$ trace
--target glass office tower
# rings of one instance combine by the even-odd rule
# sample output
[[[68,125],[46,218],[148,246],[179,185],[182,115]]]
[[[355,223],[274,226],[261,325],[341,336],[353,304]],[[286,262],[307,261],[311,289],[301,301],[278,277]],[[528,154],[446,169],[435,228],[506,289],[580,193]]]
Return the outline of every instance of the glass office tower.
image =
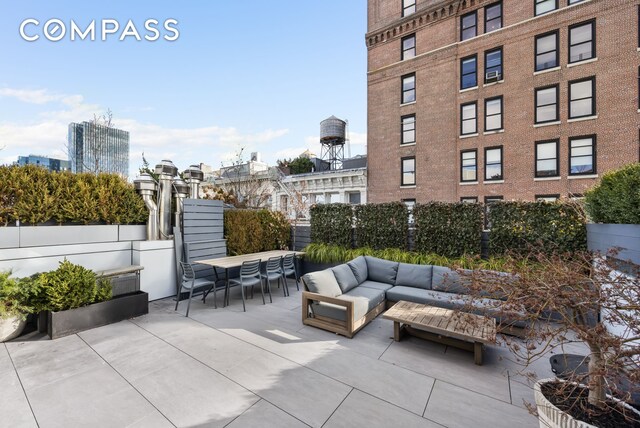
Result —
[[[68,141],[68,150],[72,173],[78,173],[84,172],[97,173],[101,172],[116,173],[127,179],[129,174],[129,132],[85,121],[81,123],[73,123],[69,124]]]

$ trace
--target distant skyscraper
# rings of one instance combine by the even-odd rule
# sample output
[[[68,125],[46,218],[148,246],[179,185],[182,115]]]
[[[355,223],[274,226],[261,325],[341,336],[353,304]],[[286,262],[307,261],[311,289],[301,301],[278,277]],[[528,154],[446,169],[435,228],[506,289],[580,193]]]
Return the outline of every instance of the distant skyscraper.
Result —
[[[67,171],[71,169],[70,161],[66,160],[55,159],[47,157],[34,155],[30,155],[28,156],[19,156],[17,164],[21,166],[28,165],[35,165],[44,167],[52,171]]]
[[[96,173],[101,172],[116,173],[126,178],[129,174],[129,132],[85,121],[81,123],[73,123],[69,124],[68,143],[68,148],[71,170],[75,173],[85,172]]]

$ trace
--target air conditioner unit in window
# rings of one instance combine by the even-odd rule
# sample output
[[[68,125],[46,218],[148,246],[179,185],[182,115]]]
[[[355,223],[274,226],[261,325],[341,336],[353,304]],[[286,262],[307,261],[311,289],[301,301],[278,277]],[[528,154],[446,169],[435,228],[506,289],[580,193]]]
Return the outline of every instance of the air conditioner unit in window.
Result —
[[[491,72],[487,72],[485,76],[485,82],[487,83],[496,82],[500,80],[501,78],[501,73],[498,71],[489,71]]]

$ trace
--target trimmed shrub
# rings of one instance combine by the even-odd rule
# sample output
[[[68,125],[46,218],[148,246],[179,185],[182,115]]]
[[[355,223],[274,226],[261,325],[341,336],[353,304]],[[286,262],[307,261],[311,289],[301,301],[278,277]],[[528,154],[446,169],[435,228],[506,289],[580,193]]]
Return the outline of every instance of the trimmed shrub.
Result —
[[[492,204],[489,213],[489,218],[491,226],[490,241],[491,254],[503,254],[510,253],[525,255],[530,253],[532,249],[549,254],[560,254],[586,250],[586,227],[585,216],[580,204],[568,201],[551,202],[500,202]]]
[[[52,311],[62,311],[81,307],[111,298],[111,286],[102,280],[99,288],[94,272],[79,265],[76,265],[65,259],[56,270],[44,273],[38,277],[38,281],[41,285],[44,295],[45,307],[41,309]]]
[[[147,213],[144,203],[131,184],[115,174],[73,174],[69,172],[51,172],[34,164],[25,166],[0,166],[0,224],[8,225],[18,220],[24,224],[35,225],[53,221],[59,224],[67,223],[90,224],[95,223],[118,224],[145,224]]]
[[[408,219],[409,213],[406,205],[400,202],[393,202],[389,203],[357,205],[354,210],[355,218],[355,236],[358,247],[370,247],[376,249],[394,248],[403,249],[407,248],[408,228]]]
[[[605,174],[598,185],[586,192],[585,197],[586,209],[592,221],[598,223],[623,224],[640,224],[640,163],[635,163]]]
[[[19,279],[10,278],[11,272],[0,272],[0,318],[7,318],[16,316],[24,319],[29,314],[35,312],[35,299],[39,292],[40,284],[31,277]]]
[[[224,215],[224,235],[227,242],[227,250],[230,255],[239,255],[279,249],[285,249],[289,247],[290,231],[290,226],[282,213],[265,210],[225,210]]]
[[[316,204],[310,208],[311,222],[311,241],[315,243],[322,243],[347,247],[351,247],[352,235],[353,209],[351,205],[345,204]]]
[[[483,207],[479,204],[431,202],[424,204],[416,204],[413,213],[416,230],[415,239],[415,250],[422,253],[433,253],[448,257],[459,257],[465,255],[479,255],[481,251],[481,242],[483,226]]]

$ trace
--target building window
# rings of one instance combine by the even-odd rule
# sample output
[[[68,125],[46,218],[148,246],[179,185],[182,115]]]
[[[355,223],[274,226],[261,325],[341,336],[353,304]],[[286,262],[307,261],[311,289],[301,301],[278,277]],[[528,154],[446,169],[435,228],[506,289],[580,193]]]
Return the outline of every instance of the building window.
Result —
[[[559,200],[560,196],[559,194],[556,194],[552,195],[536,195],[535,198],[536,202],[546,202],[551,203],[555,202]]]
[[[416,130],[415,126],[416,124],[415,115],[410,115],[401,117],[401,144],[411,144],[416,142]]]
[[[403,8],[402,12],[402,16],[406,16],[412,14],[416,12],[416,0],[403,0],[402,3]]]
[[[402,38],[402,49],[401,60],[404,60],[412,58],[416,56],[416,38],[415,34]]]
[[[535,147],[535,178],[548,177],[554,177],[559,176],[559,140],[555,140],[551,141],[536,142]]]
[[[503,200],[503,196],[486,196],[484,200],[485,200],[485,211],[484,215],[485,225],[485,229],[487,230],[491,229],[490,215],[491,207],[494,204],[498,203]]]
[[[585,0],[569,0],[568,3],[569,5],[582,2],[583,1]]]
[[[415,157],[401,158],[401,185],[403,186],[416,185],[416,178]]]
[[[468,135],[477,133],[477,102],[473,102],[461,105],[461,135]]]
[[[503,150],[502,146],[498,147],[485,148],[485,181],[494,181],[503,179]]]
[[[559,51],[558,46],[559,34],[557,30],[553,32],[537,36],[535,37],[535,59],[536,63],[535,67],[535,71],[540,71],[556,67],[559,65]]]
[[[595,115],[596,110],[595,97],[595,77],[588,78],[569,82],[569,119],[572,119],[591,116]]]
[[[477,55],[472,56],[461,59],[461,89],[466,89],[471,88],[477,86]]]
[[[569,164],[569,174],[573,175],[596,174],[596,148],[596,136],[585,136],[583,137],[574,137],[569,139],[569,147],[570,151]]]
[[[554,122],[559,120],[559,111],[558,107],[559,101],[559,86],[557,85],[548,87],[535,89],[535,124]]]
[[[461,41],[463,41],[477,36],[477,11],[473,11],[473,12],[466,14],[461,17],[461,33],[460,37]]]
[[[544,14],[557,9],[558,7],[558,0],[535,0],[535,14],[536,16]]]
[[[502,4],[503,3],[499,2],[485,7],[485,34],[502,28]]]
[[[503,107],[503,100],[502,96],[494,98],[488,99],[485,100],[485,132],[499,130],[503,129],[503,117],[502,113]]]
[[[413,213],[416,203],[416,200],[414,199],[403,199],[402,201],[405,205],[407,207],[408,213],[408,222],[411,226],[414,222],[414,218]]]
[[[402,104],[410,103],[416,101],[416,93],[415,86],[416,88],[415,74],[411,74],[402,77]]]
[[[465,203],[476,203],[478,202],[478,198],[476,197],[461,197],[460,200],[460,202]]]
[[[349,204],[356,205],[360,204],[361,202],[361,193],[359,192],[350,192],[348,195],[349,200]]]
[[[463,151],[461,153],[461,182],[477,182],[477,150],[473,150]]]
[[[595,21],[591,21],[586,23],[577,24],[569,27],[569,63],[573,63],[590,59],[595,58],[596,53],[595,36]]]
[[[485,84],[493,81],[503,80],[503,52],[502,47],[495,49],[485,52]]]

